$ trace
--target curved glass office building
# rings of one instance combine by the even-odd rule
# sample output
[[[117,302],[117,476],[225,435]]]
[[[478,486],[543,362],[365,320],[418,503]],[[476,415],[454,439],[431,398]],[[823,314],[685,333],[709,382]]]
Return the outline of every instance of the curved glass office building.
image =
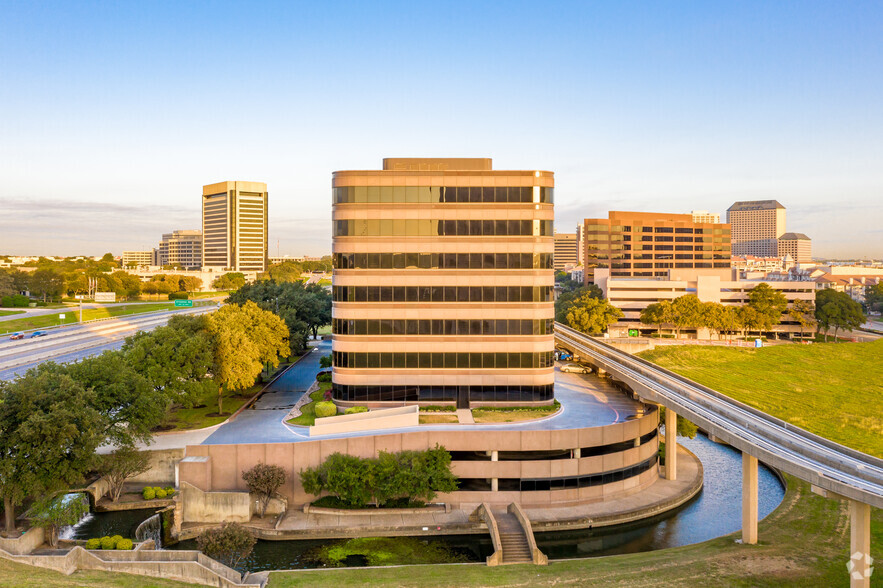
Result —
[[[384,159],[382,170],[340,171],[333,173],[333,249],[335,264],[333,283],[333,396],[339,405],[452,404],[463,407],[491,404],[550,404],[553,400],[553,209],[554,173],[534,170],[492,171],[491,159]]]

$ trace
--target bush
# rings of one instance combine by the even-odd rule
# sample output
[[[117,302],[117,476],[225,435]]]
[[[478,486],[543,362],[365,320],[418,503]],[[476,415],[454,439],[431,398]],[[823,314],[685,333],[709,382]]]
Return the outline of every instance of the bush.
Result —
[[[142,495],[143,499],[147,500],[151,500],[155,498],[156,494],[153,488],[151,487],[145,487],[142,492]]]
[[[316,380],[319,382],[330,382],[332,381],[332,377],[331,373],[326,372],[322,372],[317,375]]]
[[[356,406],[345,409],[344,414],[353,414],[364,413],[368,412],[368,408],[363,406]]]
[[[85,548],[88,550],[96,550],[101,548],[101,540],[98,538],[91,538],[86,541]]]
[[[173,292],[168,294],[168,300],[185,300],[189,299],[189,292]]]
[[[165,490],[161,488],[159,488],[155,490],[155,497],[158,499],[162,499],[166,498],[167,495]]]
[[[114,539],[108,536],[105,536],[100,539],[100,543],[101,549],[106,550],[114,550],[116,543]]]
[[[165,487],[166,496],[169,497],[173,496],[176,492],[176,490],[172,487],[167,487],[166,489]]]
[[[115,549],[117,545],[117,544],[124,539],[121,535],[113,535],[115,536],[111,536],[111,539],[114,543]]]
[[[257,539],[244,527],[235,523],[227,523],[223,527],[208,529],[202,532],[197,538],[198,547],[205,555],[234,569],[239,562],[250,554]]]
[[[9,308],[14,306],[13,297],[11,296],[3,296],[0,300],[0,306]]]
[[[29,303],[29,298],[21,294],[12,296],[13,306],[18,307],[28,307]]]
[[[315,414],[317,418],[329,417],[337,414],[337,409],[336,405],[332,402],[328,401],[317,402],[315,408]]]
[[[133,544],[132,540],[128,539],[122,539],[117,542],[116,549],[119,550],[133,550]]]
[[[456,407],[451,405],[430,405],[428,406],[421,406],[419,410],[422,412],[456,412]]]
[[[258,463],[250,469],[242,472],[242,477],[248,487],[249,492],[258,496],[260,507],[260,516],[263,518],[267,507],[270,501],[277,491],[286,481],[286,472],[281,466],[261,463]]]

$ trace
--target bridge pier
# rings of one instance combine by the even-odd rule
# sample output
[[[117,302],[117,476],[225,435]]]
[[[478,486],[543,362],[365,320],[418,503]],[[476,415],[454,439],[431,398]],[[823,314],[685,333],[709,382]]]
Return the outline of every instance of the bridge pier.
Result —
[[[850,573],[850,588],[870,588],[869,570],[870,566],[870,505],[853,500],[849,500],[850,522],[850,560],[853,564]]]
[[[757,527],[758,523],[758,459],[743,451],[742,459],[742,544],[756,544],[758,537]]]
[[[677,414],[672,410],[666,407],[665,414],[665,478],[668,480],[676,480],[677,476]]]

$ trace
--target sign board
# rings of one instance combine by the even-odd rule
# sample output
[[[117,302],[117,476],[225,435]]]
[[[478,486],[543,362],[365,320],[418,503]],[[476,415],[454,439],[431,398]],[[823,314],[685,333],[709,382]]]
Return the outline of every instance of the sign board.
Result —
[[[66,317],[67,316],[63,313],[61,314],[59,314],[59,319],[64,320]]]
[[[116,302],[116,296],[115,292],[95,292],[94,297],[94,302]]]
[[[628,335],[631,337],[637,337],[639,336],[639,332],[638,329],[629,329],[628,331]]]
[[[191,300],[180,300],[180,299],[174,301],[174,306],[177,307],[192,307],[193,305],[193,301]]]

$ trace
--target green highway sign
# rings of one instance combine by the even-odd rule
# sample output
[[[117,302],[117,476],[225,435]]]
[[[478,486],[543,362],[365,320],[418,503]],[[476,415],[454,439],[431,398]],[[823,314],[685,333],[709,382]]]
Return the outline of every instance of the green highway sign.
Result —
[[[174,302],[174,306],[177,307],[192,307],[193,305],[193,301],[191,300],[175,300]]]
[[[631,337],[635,337],[639,336],[639,331],[636,329],[629,329],[628,334]]]

